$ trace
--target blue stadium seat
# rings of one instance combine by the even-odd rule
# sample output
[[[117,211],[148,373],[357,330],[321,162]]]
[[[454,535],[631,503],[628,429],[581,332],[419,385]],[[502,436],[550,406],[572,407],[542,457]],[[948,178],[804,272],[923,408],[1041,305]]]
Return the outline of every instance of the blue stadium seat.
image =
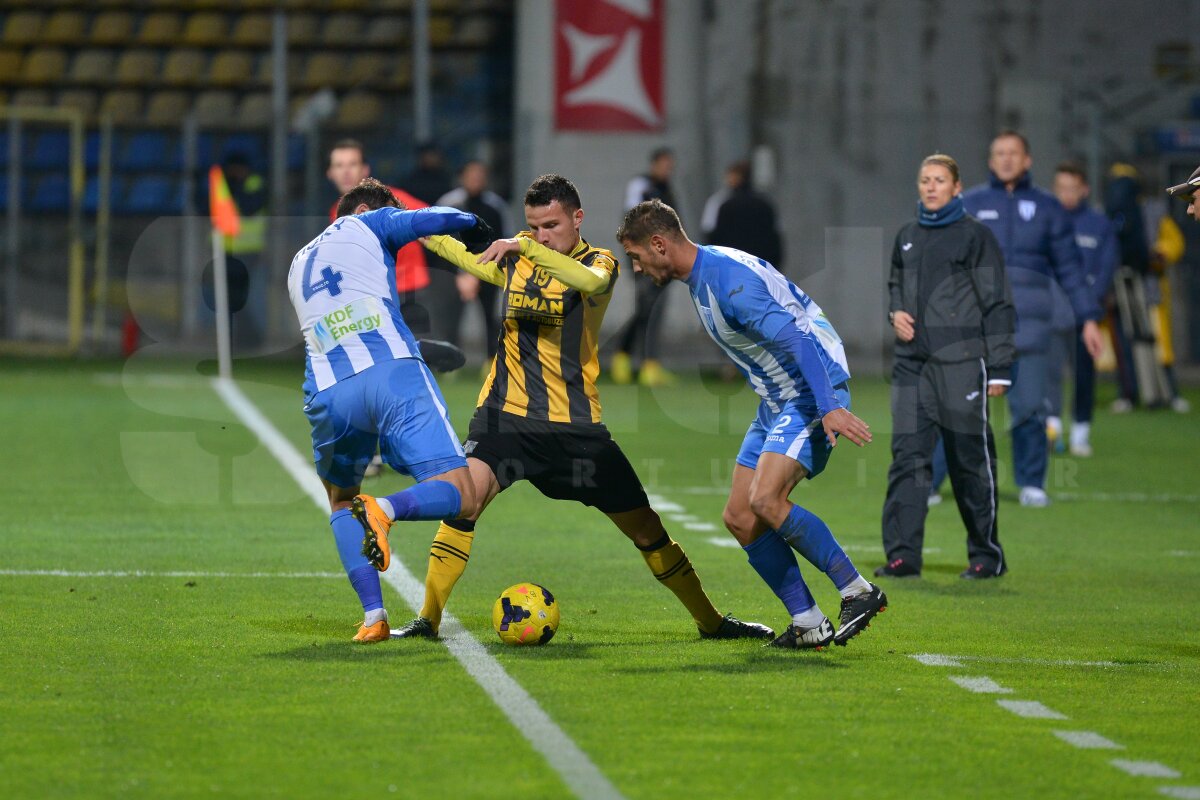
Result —
[[[246,156],[254,169],[259,170],[265,169],[266,163],[264,152],[264,137],[253,133],[232,133],[226,137],[220,150],[222,159],[235,152]]]
[[[27,209],[32,212],[49,213],[62,213],[68,211],[69,201],[69,186],[66,174],[50,174],[37,181],[27,198]]]
[[[84,149],[85,168],[90,171],[98,169],[100,153],[100,133],[97,131],[92,131],[86,134]]]
[[[179,214],[182,208],[180,186],[172,179],[156,175],[146,175],[132,181],[120,207],[123,213],[135,215],[148,215]]]
[[[0,174],[0,212],[6,212],[8,208],[8,174]]]
[[[28,137],[33,140],[31,148],[28,152],[26,164],[36,169],[65,169],[69,162],[70,140],[69,133],[64,130],[43,131],[35,137]]]
[[[169,137],[164,133],[156,131],[145,131],[132,134],[126,138],[117,160],[117,168],[127,171],[150,171],[171,169],[178,160],[178,154],[171,154]]]
[[[287,153],[287,166],[288,170],[298,171],[304,168],[307,157],[306,142],[306,138],[304,134],[290,134],[288,138]]]
[[[98,176],[92,175],[88,179],[85,185],[83,204],[85,215],[95,214],[98,208],[99,192]],[[110,212],[116,213],[118,205],[124,193],[126,183],[125,179],[119,176],[113,176],[110,185],[109,197],[110,205]]]
[[[7,130],[0,130],[0,167],[5,168],[9,165],[8,156],[9,138]]]

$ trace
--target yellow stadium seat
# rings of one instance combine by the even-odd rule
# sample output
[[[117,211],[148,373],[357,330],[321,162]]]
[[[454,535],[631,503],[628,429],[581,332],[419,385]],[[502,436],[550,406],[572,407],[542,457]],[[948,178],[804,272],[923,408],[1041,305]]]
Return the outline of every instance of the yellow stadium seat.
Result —
[[[366,43],[377,45],[386,45],[395,47],[406,46],[410,39],[408,22],[405,18],[398,16],[386,16],[374,18],[368,23],[365,35]]]
[[[450,44],[453,38],[454,32],[454,21],[451,17],[439,15],[430,16],[429,27],[430,42],[435,47],[444,47]]]
[[[60,92],[56,106],[77,109],[89,117],[93,114],[97,106],[97,97],[93,91],[84,89],[75,89]]]
[[[0,50],[0,80],[7,82],[14,81],[20,73],[20,68],[22,60],[21,52],[12,50]]]
[[[160,91],[151,95],[145,109],[145,120],[147,124],[156,125],[177,125],[181,124],[190,107],[190,96],[187,92],[179,91]]]
[[[376,94],[368,92],[356,92],[346,96],[341,102],[338,112],[338,125],[350,128],[362,128],[374,125],[383,114],[383,105]]]
[[[41,32],[39,40],[43,42],[55,44],[77,44],[85,40],[86,20],[84,13],[76,11],[57,11],[51,15]]]
[[[238,86],[251,82],[253,78],[253,57],[245,51],[222,51],[215,55],[210,67],[209,78],[210,83],[217,86]]]
[[[472,16],[464,19],[457,28],[454,39],[456,44],[471,47],[483,47],[491,40],[493,32],[493,24],[490,18],[479,16]]]
[[[131,40],[133,28],[133,17],[131,13],[120,11],[107,11],[98,15],[93,22],[90,33],[90,39],[93,44],[106,45],[126,44]]]
[[[234,96],[232,92],[217,90],[207,90],[199,93],[196,97],[193,107],[197,120],[201,125],[230,125],[236,121]]]
[[[26,56],[22,69],[22,81],[27,84],[34,85],[41,85],[59,81],[66,74],[67,58],[65,51],[55,48],[40,48],[29,52]]]
[[[135,122],[140,120],[142,106],[140,92],[128,90],[115,90],[107,93],[103,98],[100,105],[100,113],[111,115],[114,122],[121,123]]]
[[[151,44],[170,45],[178,42],[182,25],[179,14],[167,12],[155,12],[145,16],[138,34],[138,42],[145,44]]]
[[[265,127],[271,123],[272,114],[271,96],[269,92],[251,92],[244,95],[238,105],[236,117],[239,124],[250,127],[259,126]]]
[[[153,51],[147,50],[128,50],[121,53],[117,61],[115,72],[116,83],[127,85],[139,85],[156,80],[159,72],[159,55]]]
[[[345,65],[345,59],[337,54],[326,52],[318,52],[308,57],[301,86],[308,89],[335,88],[345,85],[346,80]]]
[[[346,73],[348,83],[355,86],[365,84],[369,87],[376,86],[387,79],[390,73],[393,60],[383,55],[372,53],[360,53],[352,58]]]
[[[195,13],[189,16],[184,26],[182,37],[183,43],[191,45],[207,45],[224,43],[228,32],[224,15],[217,13],[209,13]]]
[[[86,49],[79,52],[73,60],[70,71],[70,80],[77,84],[98,84],[111,82],[114,76],[115,60],[113,53],[107,50],[95,49]]]
[[[39,12],[17,11],[6,16],[2,39],[5,44],[29,44],[37,42],[44,22],[44,15]]]
[[[318,40],[318,18],[312,14],[289,14],[287,18],[287,36],[289,44],[308,44]]]
[[[263,13],[247,13],[239,16],[234,24],[230,39],[233,44],[243,46],[264,46],[270,43],[272,34],[272,21],[270,15]]]
[[[51,103],[49,92],[41,89],[22,89],[14,92],[10,101],[13,106],[28,107],[49,107]]]
[[[401,54],[390,64],[386,75],[380,84],[383,88],[406,90],[411,87],[411,58],[406,54]]]
[[[362,32],[361,18],[357,15],[346,13],[338,13],[327,18],[321,26],[323,43],[327,45],[351,45],[358,42]]]
[[[191,49],[176,49],[168,52],[164,62],[161,76],[163,81],[172,85],[189,85],[201,83],[205,76],[206,58],[202,51]]]
[[[365,0],[332,0],[331,7],[337,11],[359,11],[366,10],[370,4]]]

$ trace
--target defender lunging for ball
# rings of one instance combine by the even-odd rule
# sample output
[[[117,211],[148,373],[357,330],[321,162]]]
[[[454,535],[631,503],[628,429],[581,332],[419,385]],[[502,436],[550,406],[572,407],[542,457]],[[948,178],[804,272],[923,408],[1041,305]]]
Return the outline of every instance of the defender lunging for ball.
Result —
[[[793,618],[789,628],[771,644],[782,647],[823,649],[832,642],[842,645],[862,631],[887,602],[882,590],[863,579],[821,519],[787,498],[800,479],[816,477],[824,468],[839,434],[860,446],[872,440],[867,424],[850,412],[849,372],[841,341],[816,303],[763,260],[732,248],[699,246],[688,238],[674,209],[658,200],[642,202],[627,213],[617,235],[636,268],[661,285],[675,279],[686,282],[705,329],[740,369],[761,399],[757,417],[751,424],[739,452],[724,518],[725,525],[746,552],[751,565],[782,601]],[[800,573],[792,547],[826,574],[842,594],[840,625],[836,632],[817,606]]]
[[[452,588],[466,569],[479,513],[502,491],[517,481],[528,480],[546,497],[582,502],[603,512],[635,544],[655,578],[672,591],[691,614],[704,638],[768,638],[774,635],[770,628],[721,615],[710,601],[687,555],[666,531],[657,513],[651,507],[637,474],[602,422],[597,386],[599,329],[617,276],[617,263],[609,251],[592,246],[579,235],[584,213],[576,186],[560,175],[544,175],[533,182],[524,197],[528,230],[511,239],[498,240],[478,256],[450,237],[432,236],[426,246],[462,269],[504,289],[504,319],[496,355],[480,396],[464,447],[479,510],[446,517],[435,535],[427,568],[425,601],[418,618],[396,632],[399,637],[435,637]]]

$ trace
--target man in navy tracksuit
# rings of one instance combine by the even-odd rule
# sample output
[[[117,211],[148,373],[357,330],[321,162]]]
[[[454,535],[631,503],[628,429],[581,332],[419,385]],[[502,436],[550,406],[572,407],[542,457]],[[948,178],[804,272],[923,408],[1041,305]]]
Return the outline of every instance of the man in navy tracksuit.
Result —
[[[1047,348],[1052,335],[1052,285],[1056,282],[1062,288],[1081,327],[1080,338],[1093,359],[1101,353],[1101,335],[1096,321],[1102,312],[1086,283],[1070,217],[1053,195],[1033,186],[1029,174],[1032,162],[1025,137],[1014,131],[1003,131],[992,141],[989,153],[990,181],[966,191],[963,196],[967,212],[989,227],[996,236],[1004,256],[1017,316],[1015,339],[1017,358],[1013,368],[1013,389],[1008,393],[1012,427],[1014,474],[1023,506],[1046,506],[1049,501],[1044,488],[1048,459],[1046,428],[1046,406]]]
[[[1048,395],[1051,415],[1048,421],[1048,433],[1061,441],[1062,432],[1061,412],[1063,403],[1062,380],[1063,367],[1074,363],[1074,386],[1070,449],[1072,455],[1086,457],[1091,455],[1090,430],[1094,404],[1095,364],[1080,338],[1080,328],[1065,293],[1055,286],[1054,323],[1055,335],[1051,345],[1051,360],[1048,381]],[[1057,166],[1053,187],[1055,195],[1071,218],[1088,288],[1097,304],[1102,308],[1113,279],[1119,256],[1115,227],[1107,216],[1091,207],[1088,202],[1090,191],[1085,172],[1077,163],[1065,162]]]

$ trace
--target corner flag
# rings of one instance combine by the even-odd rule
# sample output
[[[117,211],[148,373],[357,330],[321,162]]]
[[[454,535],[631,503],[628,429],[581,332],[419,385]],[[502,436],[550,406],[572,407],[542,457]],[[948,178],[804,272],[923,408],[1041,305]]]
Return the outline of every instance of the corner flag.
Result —
[[[216,165],[210,167],[209,176],[209,189],[210,215],[214,228],[227,236],[237,236],[240,230],[240,217],[221,167]]]

